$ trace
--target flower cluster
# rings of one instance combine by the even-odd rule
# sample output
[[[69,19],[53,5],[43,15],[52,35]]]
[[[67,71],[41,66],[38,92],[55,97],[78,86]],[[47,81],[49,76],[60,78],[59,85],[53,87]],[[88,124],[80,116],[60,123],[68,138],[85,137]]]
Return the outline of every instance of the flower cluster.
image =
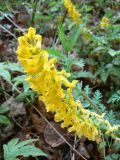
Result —
[[[102,124],[106,124],[106,128],[105,131],[109,133],[110,133],[117,129],[117,128],[111,126],[109,122],[103,119],[103,115],[101,116],[95,113],[85,109],[83,107],[79,101],[75,101],[73,97],[72,91],[74,88],[77,82],[78,81],[74,80],[70,83],[67,79],[70,75],[63,70],[59,71],[56,69],[55,64],[57,60],[53,58],[50,59],[46,50],[42,49],[41,46],[42,37],[41,36],[36,34],[36,32],[34,28],[29,28],[28,33],[18,39],[19,43],[18,49],[17,50],[18,58],[24,68],[25,71],[27,75],[27,80],[33,90],[40,94],[39,99],[43,101],[45,103],[47,111],[50,111],[55,114],[55,121],[57,122],[61,122],[61,127],[67,127],[69,131],[74,131],[79,137],[84,136],[88,138],[90,140],[95,141],[99,143],[101,140],[101,132],[99,128]]]
[[[100,24],[101,29],[104,29],[108,27],[110,22],[108,18],[107,17],[103,17],[100,23]]]
[[[64,0],[64,5],[67,10],[69,15],[73,21],[74,22],[78,24],[80,23],[80,19],[79,19],[81,15],[75,8],[76,7],[72,4],[71,0]]]

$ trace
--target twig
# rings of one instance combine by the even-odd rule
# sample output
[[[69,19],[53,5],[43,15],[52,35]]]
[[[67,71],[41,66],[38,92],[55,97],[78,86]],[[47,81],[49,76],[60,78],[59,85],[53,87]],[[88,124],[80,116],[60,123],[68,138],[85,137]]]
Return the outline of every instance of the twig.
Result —
[[[75,133],[74,139],[74,143],[73,147],[75,150],[76,145],[77,137]],[[75,160],[75,154],[74,152],[71,160]]]
[[[3,16],[4,16],[16,27],[21,31],[24,32],[24,30],[19,26],[10,18],[1,11],[0,12]]]
[[[13,121],[17,124],[16,125],[22,129],[24,128],[17,122],[13,116],[12,117]]]
[[[8,30],[6,28],[0,24],[0,28],[4,30],[12,36],[17,40],[16,36]]]

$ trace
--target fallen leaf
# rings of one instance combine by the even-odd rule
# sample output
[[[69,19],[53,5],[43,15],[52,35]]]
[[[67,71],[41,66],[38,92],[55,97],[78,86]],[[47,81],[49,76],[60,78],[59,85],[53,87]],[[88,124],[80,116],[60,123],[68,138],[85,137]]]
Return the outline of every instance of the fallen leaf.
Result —
[[[10,109],[9,110],[8,116],[11,117],[15,117],[19,115],[26,115],[26,112],[24,103],[20,102],[17,102],[15,98],[11,97],[1,105],[6,106]]]
[[[46,142],[52,147],[57,147],[62,145],[66,143],[65,142],[54,130],[48,123],[47,125],[44,132],[44,137]],[[64,134],[62,130],[57,123],[53,122],[49,122],[52,124],[50,125],[53,125],[56,130],[63,136],[63,134]]]

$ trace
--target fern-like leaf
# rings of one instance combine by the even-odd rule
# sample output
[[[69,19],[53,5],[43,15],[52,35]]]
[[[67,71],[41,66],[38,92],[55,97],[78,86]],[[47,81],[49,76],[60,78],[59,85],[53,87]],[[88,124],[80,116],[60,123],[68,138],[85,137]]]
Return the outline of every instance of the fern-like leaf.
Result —
[[[10,142],[9,141],[7,145],[3,145],[4,153],[4,160],[18,160],[18,158],[16,157],[21,156],[25,157],[34,156],[32,157],[41,156],[47,156],[43,151],[39,149],[32,145],[27,145],[29,144],[36,141],[35,139],[31,140],[28,140],[21,142],[20,143],[18,138],[16,138],[12,139]]]

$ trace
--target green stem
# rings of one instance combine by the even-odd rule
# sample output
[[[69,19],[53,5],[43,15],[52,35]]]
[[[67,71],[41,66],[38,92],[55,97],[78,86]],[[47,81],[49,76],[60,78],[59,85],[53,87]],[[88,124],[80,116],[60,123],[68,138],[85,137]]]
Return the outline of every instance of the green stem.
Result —
[[[34,3],[35,3],[34,6],[32,13],[31,22],[31,26],[34,26],[35,20],[36,9],[37,9],[38,0],[35,0]]]

